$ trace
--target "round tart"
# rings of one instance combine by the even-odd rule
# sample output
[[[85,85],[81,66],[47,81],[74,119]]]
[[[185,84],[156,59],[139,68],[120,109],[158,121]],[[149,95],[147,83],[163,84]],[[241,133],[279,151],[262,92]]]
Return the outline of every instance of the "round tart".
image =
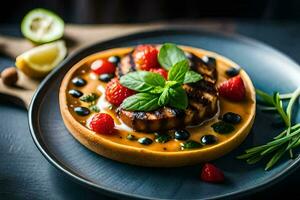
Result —
[[[180,46],[189,62],[189,69],[203,76],[201,80],[181,86],[187,94],[188,106],[184,109],[176,108],[167,104],[153,110],[126,110],[121,105],[109,102],[106,93],[108,82],[119,80],[124,76],[134,71],[149,70],[144,68],[135,59],[135,47],[131,47],[111,49],[91,55],[83,59],[73,66],[65,76],[60,87],[59,100],[61,113],[65,124],[70,133],[82,144],[91,150],[105,157],[118,161],[135,165],[155,167],[175,167],[195,164],[216,159],[236,148],[247,136],[252,126],[255,116],[255,91],[251,80],[244,70],[231,60],[212,52],[197,48]],[[93,131],[90,122],[97,113],[108,113],[112,118],[115,125],[114,130],[106,134]],[[244,95],[242,100],[238,98],[230,98],[222,91],[217,91],[223,83],[237,77],[243,81]],[[107,60],[115,65],[116,69],[114,73],[104,73],[96,66],[101,59]],[[106,63],[100,63],[106,66],[106,71],[111,71],[111,65]],[[160,46],[154,47],[160,52]],[[147,66],[154,65],[152,61]],[[128,95],[133,95],[138,92],[134,92]],[[109,127],[102,124],[100,127]]]

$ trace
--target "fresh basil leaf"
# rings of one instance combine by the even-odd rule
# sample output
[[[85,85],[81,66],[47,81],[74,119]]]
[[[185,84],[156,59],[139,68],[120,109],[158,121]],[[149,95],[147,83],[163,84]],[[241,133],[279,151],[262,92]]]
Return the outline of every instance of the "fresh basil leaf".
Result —
[[[161,46],[158,56],[158,60],[161,65],[166,69],[168,70],[177,63],[184,60],[188,60],[187,59],[183,51],[174,44],[170,43],[166,43]]]
[[[147,92],[153,89],[158,86],[163,87],[164,87],[165,81],[165,79],[160,75],[159,74],[145,71],[139,71],[135,72],[132,72],[125,75],[120,78],[120,83],[124,86],[130,89],[140,92]]]
[[[121,105],[121,108],[131,111],[152,111],[160,107],[158,104],[158,102],[159,96],[154,94],[146,93],[138,93],[136,94],[131,96],[125,99]]]
[[[157,94],[161,94],[164,90],[166,88],[159,86],[156,87],[149,91],[150,93]]]
[[[194,71],[190,70],[191,71],[187,71],[184,78],[184,82],[182,83],[191,83],[196,82],[202,79],[202,76],[198,73]]]
[[[169,93],[169,89],[171,89],[167,87],[167,89],[166,87],[160,96],[158,102],[159,106],[163,106],[167,104],[168,104],[170,96]]]
[[[176,89],[172,88],[169,89],[170,97],[169,102],[168,104],[173,107],[180,109],[186,109],[188,105],[188,100],[187,95],[185,91],[182,87],[177,87]]]
[[[179,83],[183,83],[185,79],[185,75],[189,69],[189,65],[187,60],[183,60],[177,63],[172,67],[171,68],[168,73],[168,80],[171,81],[175,81]]]

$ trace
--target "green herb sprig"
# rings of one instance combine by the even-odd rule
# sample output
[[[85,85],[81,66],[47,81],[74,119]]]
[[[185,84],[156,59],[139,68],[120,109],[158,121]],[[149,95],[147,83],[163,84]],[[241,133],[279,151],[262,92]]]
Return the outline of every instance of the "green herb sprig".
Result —
[[[273,138],[273,140],[263,145],[257,146],[246,150],[244,154],[237,157],[239,159],[245,159],[248,164],[254,164],[266,157],[270,158],[265,167],[265,170],[269,170],[284,156],[286,152],[289,152],[291,159],[293,156],[293,152],[291,151],[300,145],[300,123],[292,125],[292,113],[293,107],[297,99],[300,95],[300,87],[291,94],[285,94],[281,95],[276,91],[272,96],[260,90],[255,90],[260,99],[266,106],[261,109],[264,110],[273,110],[277,111],[280,116],[285,124],[286,129]],[[283,102],[281,101],[289,99],[286,109],[284,109]]]
[[[158,57],[159,62],[167,71],[169,69],[167,81],[159,74],[146,71],[138,71],[129,73],[120,78],[120,83],[127,88],[137,91],[138,93],[125,99],[121,105],[122,108],[131,111],[151,111],[166,105],[180,109],[186,109],[188,105],[187,95],[182,86],[183,84],[196,82],[202,79],[202,76],[194,71],[190,70],[189,62],[183,51],[174,44],[166,43],[161,48]]]
[[[88,106],[91,111],[96,112],[100,112],[100,108],[96,105],[96,101],[99,97],[98,95],[94,93],[90,93],[90,94],[85,95],[80,98],[80,100],[84,102],[89,103],[89,105]]]

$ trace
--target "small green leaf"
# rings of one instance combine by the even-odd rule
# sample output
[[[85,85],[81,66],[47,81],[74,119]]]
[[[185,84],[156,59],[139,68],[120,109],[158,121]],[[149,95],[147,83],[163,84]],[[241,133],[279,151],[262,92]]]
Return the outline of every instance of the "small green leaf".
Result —
[[[98,112],[96,113],[100,112],[100,109],[97,105],[91,104],[89,107],[90,110],[94,112]]]
[[[166,69],[168,70],[177,63],[184,60],[188,60],[187,59],[183,51],[174,44],[170,43],[167,43],[163,44],[159,52],[158,59],[159,63]]]
[[[90,94],[86,95],[85,95],[81,97],[80,98],[81,101],[86,102],[92,102],[96,100],[99,96],[97,94],[93,93]]]
[[[168,104],[170,97],[169,92],[169,88],[165,88],[161,95],[160,96],[158,102],[159,106],[163,106],[167,104]]]
[[[184,82],[182,83],[191,83],[196,82],[202,79],[202,76],[198,73],[194,71],[190,70],[191,71],[187,71],[184,78]]]
[[[131,111],[152,111],[160,107],[158,104],[158,102],[159,96],[154,94],[146,93],[138,93],[136,94],[131,96],[125,99],[121,105],[121,108]]]
[[[184,89],[180,86],[175,89],[171,88],[169,90],[170,96],[169,105],[176,108],[181,109],[186,109],[188,105],[188,98],[186,93]]]
[[[182,84],[183,83],[185,79],[185,75],[189,69],[189,65],[187,60],[183,60],[177,63],[173,66],[171,68],[168,74],[168,80],[173,81],[175,81]]]
[[[229,133],[233,131],[234,131],[234,126],[228,123],[222,121],[218,121],[220,122],[217,122],[210,126],[214,129],[215,132],[223,134]]]
[[[189,140],[189,141],[184,142],[186,143],[181,143],[181,148],[182,150],[189,149],[193,149],[202,147],[202,144],[193,140]]]
[[[156,134],[156,138],[155,141],[159,143],[164,143],[168,142],[171,138],[171,136],[167,134]]]
[[[120,83],[124,86],[130,89],[140,92],[147,92],[152,90],[156,88],[157,87],[164,87],[165,83],[165,79],[160,75],[159,74],[145,71],[135,71],[137,72],[132,72],[125,75],[120,78]]]

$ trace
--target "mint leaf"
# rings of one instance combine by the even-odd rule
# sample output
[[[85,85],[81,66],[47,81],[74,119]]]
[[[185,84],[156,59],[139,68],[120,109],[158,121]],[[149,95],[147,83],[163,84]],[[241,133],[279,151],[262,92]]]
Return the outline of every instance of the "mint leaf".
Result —
[[[167,87],[167,89],[166,87],[160,96],[158,102],[159,106],[163,106],[167,104],[168,104],[170,96],[169,93],[169,89],[171,89]]]
[[[185,91],[182,87],[177,87],[176,89],[172,88],[169,89],[170,96],[169,103],[170,106],[180,109],[186,109],[188,105],[188,99],[187,95]]]
[[[140,92],[147,92],[157,87],[157,86],[164,87],[165,83],[165,79],[160,75],[159,74],[145,71],[138,71],[136,72],[132,72],[125,75],[120,78],[120,83],[124,86],[130,89]]]
[[[189,64],[187,60],[182,60],[174,65],[169,71],[168,76],[168,80],[171,81],[175,81],[182,84],[184,82],[185,78],[186,71],[187,73],[189,69]]]
[[[159,108],[158,102],[159,96],[154,94],[146,93],[138,93],[136,94],[131,96],[125,99],[121,105],[121,108],[131,111],[151,111],[155,110]]]
[[[203,77],[198,73],[194,71],[190,70],[191,71],[187,71],[184,78],[184,82],[182,83],[191,83],[196,82],[202,79]]]
[[[184,60],[188,60],[187,59],[183,51],[174,44],[170,43],[166,43],[164,44],[163,44],[159,52],[158,56],[158,60],[161,65],[167,70],[168,70],[177,63]]]

